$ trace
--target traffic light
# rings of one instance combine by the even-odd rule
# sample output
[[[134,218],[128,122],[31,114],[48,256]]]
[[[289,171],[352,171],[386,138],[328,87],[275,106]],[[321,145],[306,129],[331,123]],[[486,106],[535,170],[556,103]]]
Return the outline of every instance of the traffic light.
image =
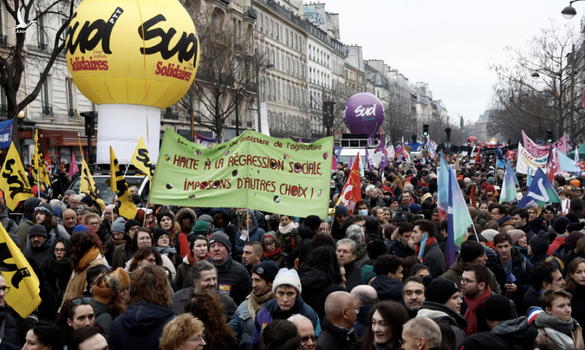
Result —
[[[549,144],[553,142],[553,130],[546,130],[546,135],[547,143]]]
[[[333,127],[334,121],[334,106],[336,102],[330,101],[325,101],[323,104],[323,122],[324,126],[328,128]]]
[[[85,118],[85,135],[87,136],[91,136],[95,135],[95,121],[97,116],[97,112],[84,112],[80,114],[82,115],[81,116]]]
[[[423,136],[426,136],[424,137],[428,136],[429,132],[429,126],[428,124],[424,124],[423,127]]]

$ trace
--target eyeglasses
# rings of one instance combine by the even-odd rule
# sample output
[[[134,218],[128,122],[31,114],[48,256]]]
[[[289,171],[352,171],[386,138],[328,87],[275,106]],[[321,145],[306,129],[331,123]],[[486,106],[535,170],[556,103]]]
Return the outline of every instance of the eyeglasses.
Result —
[[[62,253],[66,252],[66,249],[64,248],[56,248],[55,247],[54,252],[58,253]]]
[[[129,232],[134,232],[140,227],[136,226],[135,227],[131,227],[129,230]]]
[[[205,333],[201,333],[203,334],[199,336],[194,339],[196,342],[200,344],[204,342],[205,340]]]
[[[312,342],[316,342],[317,337],[313,335],[314,336],[307,336],[301,337],[301,342],[304,343],[309,342],[307,341],[312,340]]]
[[[466,278],[460,277],[460,280],[462,285],[465,284],[475,283],[476,281],[471,280]]]
[[[73,304],[77,306],[81,305],[82,304],[89,304],[92,302],[92,298],[84,297],[80,298],[78,298],[72,299]]]
[[[402,346],[403,345],[408,341],[403,338],[401,338],[400,340],[399,338],[399,342]],[[411,336],[413,337],[409,337],[406,339],[420,338],[422,337],[416,336]]]
[[[3,293],[8,293],[10,291],[10,287],[6,286],[2,286],[4,287],[0,287],[0,291],[5,292]]]

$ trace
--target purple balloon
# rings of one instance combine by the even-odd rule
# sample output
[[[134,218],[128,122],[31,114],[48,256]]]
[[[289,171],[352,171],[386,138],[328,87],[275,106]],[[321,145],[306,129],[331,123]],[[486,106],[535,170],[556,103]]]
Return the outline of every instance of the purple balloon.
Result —
[[[369,93],[358,93],[349,98],[346,102],[344,108],[344,122],[352,134],[367,134],[368,136],[372,136],[378,131],[384,120],[384,109],[382,104],[377,97]]]

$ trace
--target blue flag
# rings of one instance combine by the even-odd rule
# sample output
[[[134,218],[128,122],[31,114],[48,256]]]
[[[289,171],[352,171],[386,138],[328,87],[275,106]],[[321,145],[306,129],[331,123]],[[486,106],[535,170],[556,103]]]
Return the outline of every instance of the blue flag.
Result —
[[[560,199],[556,191],[544,173],[541,168],[537,168],[535,175],[527,192],[517,205],[522,209],[531,204],[537,204],[540,210],[548,203],[561,203]]]
[[[505,166],[505,159],[502,152],[501,146],[500,145],[498,141],[497,154],[497,160],[496,167],[498,168],[502,168],[502,170]]]

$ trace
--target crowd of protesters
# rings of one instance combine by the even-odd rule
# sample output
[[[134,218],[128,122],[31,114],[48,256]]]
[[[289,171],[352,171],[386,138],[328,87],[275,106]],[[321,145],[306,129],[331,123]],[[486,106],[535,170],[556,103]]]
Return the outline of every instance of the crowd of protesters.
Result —
[[[120,217],[116,202],[101,209],[88,195],[65,191],[62,199],[47,199],[44,195],[27,199],[18,207],[23,218],[17,223],[11,220],[5,207],[0,205],[0,221],[28,260],[39,279],[42,302],[36,311],[24,320],[7,305],[4,298],[10,291],[0,276],[0,347],[31,349],[127,349],[360,349],[364,350],[429,349],[585,349],[581,325],[585,320],[585,203],[583,199],[584,178],[566,174],[554,177],[554,187],[569,204],[566,211],[558,204],[520,208],[517,203],[527,189],[526,179],[518,174],[517,200],[500,204],[499,195],[505,173],[489,162],[474,164],[452,157],[447,161],[456,165],[459,184],[473,222],[452,267],[446,261],[448,226],[437,207],[437,158],[392,163],[383,170],[366,171],[361,178],[362,200],[345,206],[338,201],[351,170],[349,164],[340,164],[331,176],[329,217],[323,218],[313,215],[304,218],[243,208],[169,207],[143,203],[135,188],[130,188],[139,209],[135,218]]]

